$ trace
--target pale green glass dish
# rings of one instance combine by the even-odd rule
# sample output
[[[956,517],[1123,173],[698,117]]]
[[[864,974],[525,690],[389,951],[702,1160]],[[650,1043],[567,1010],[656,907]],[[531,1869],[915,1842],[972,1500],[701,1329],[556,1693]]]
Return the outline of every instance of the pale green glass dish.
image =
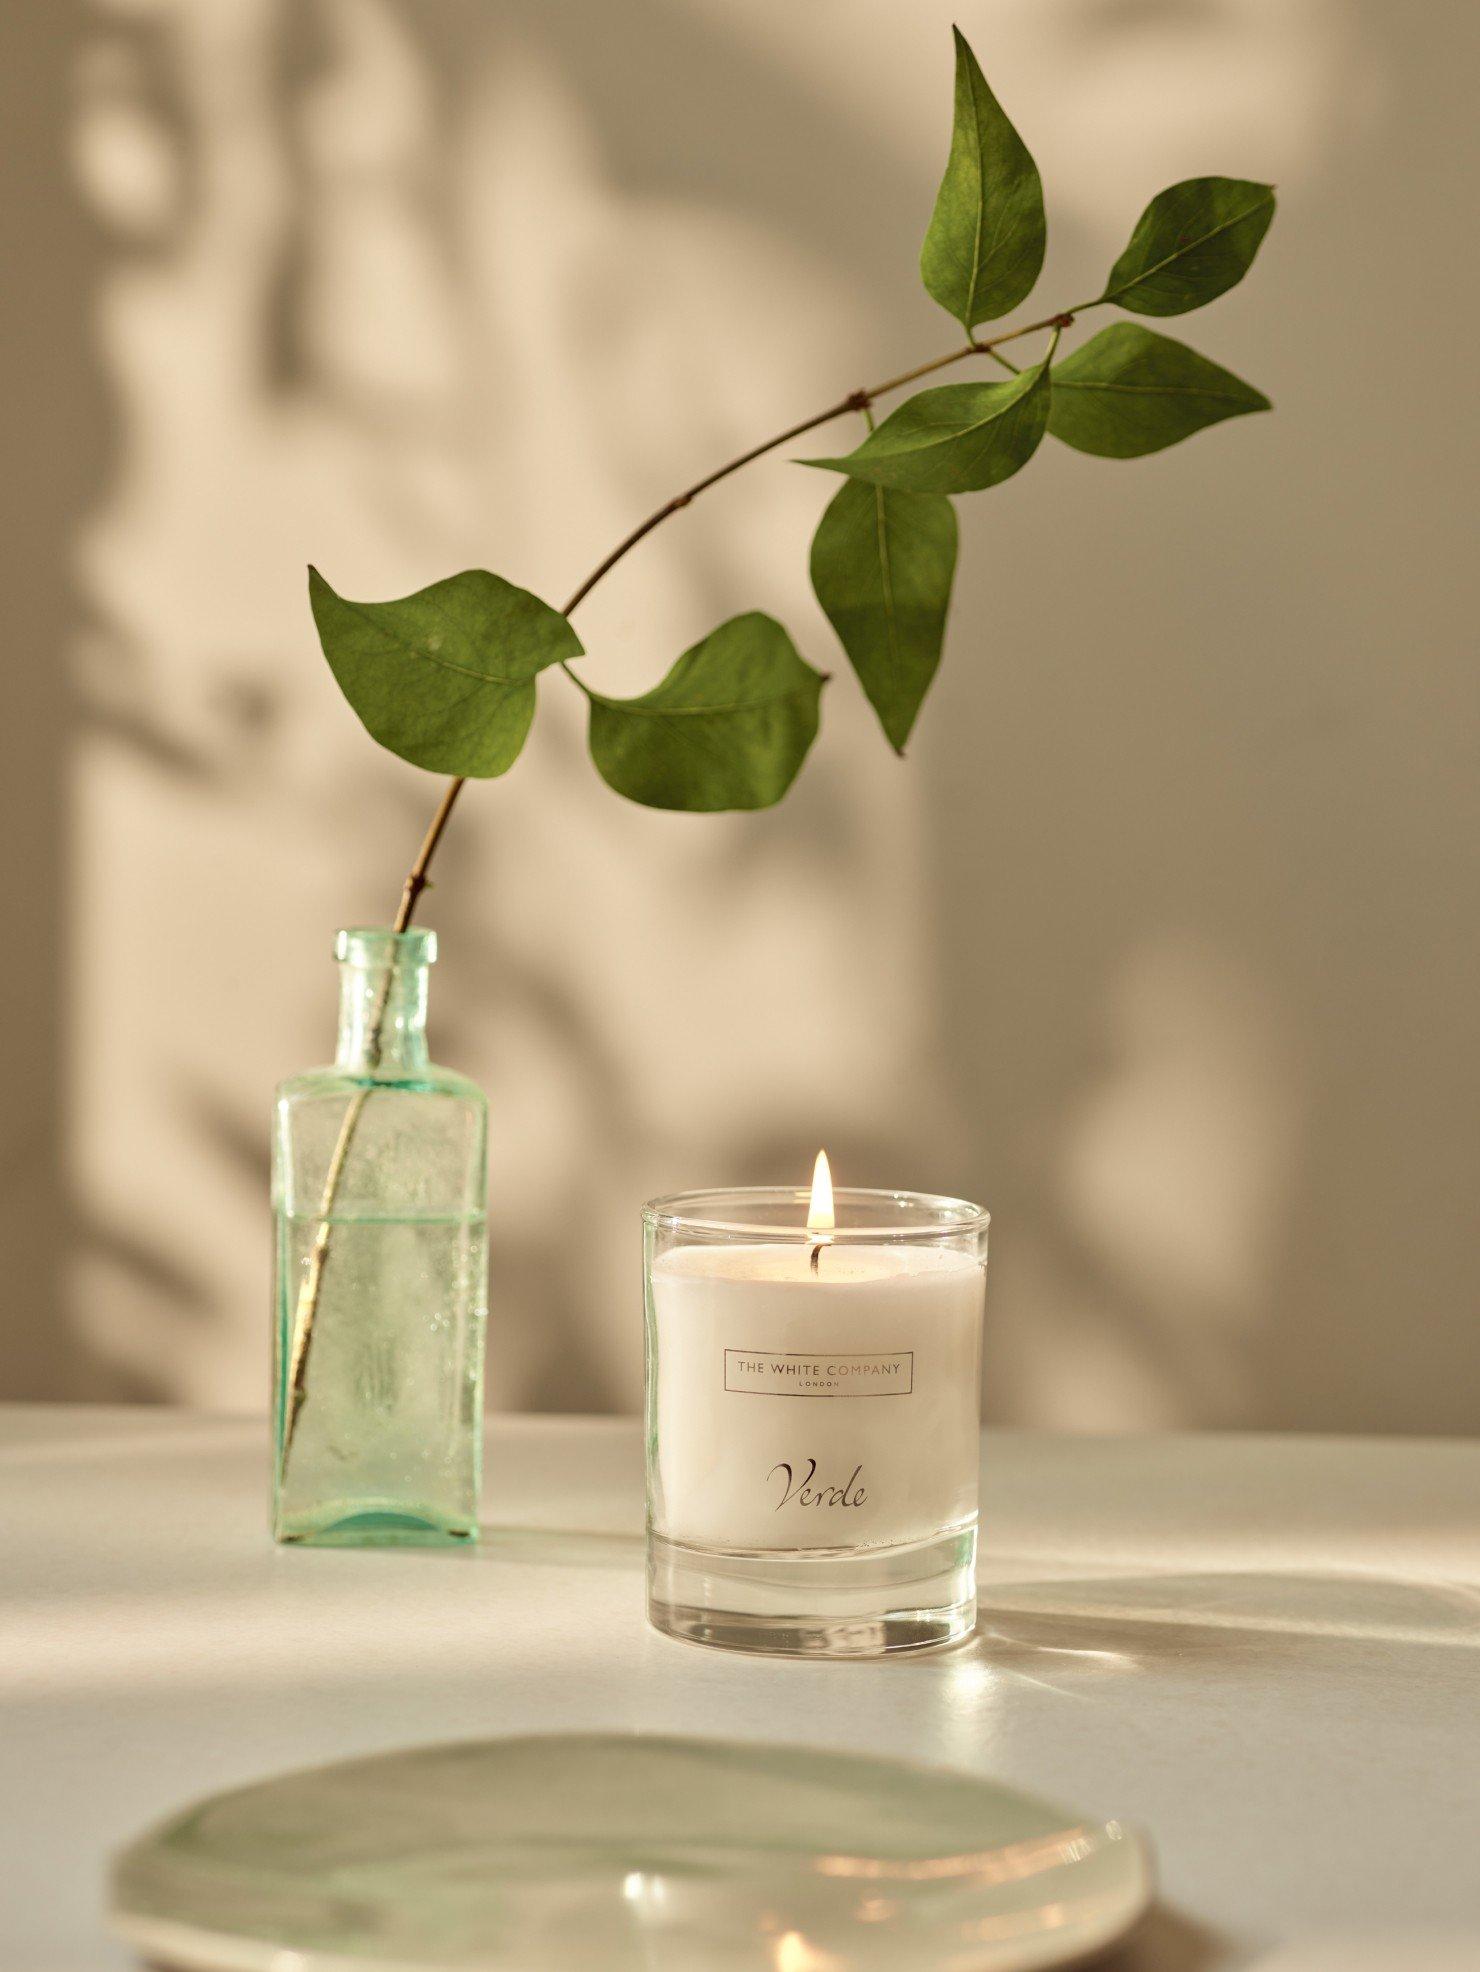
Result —
[[[356,929],[338,933],[341,997],[336,1063],[292,1077],[277,1090],[273,1144],[275,1251],[273,1534],[278,1541],[336,1545],[438,1544],[476,1539],[479,1507],[486,1288],[486,1101],[474,1083],[429,1061],[426,1035],[427,971],[435,956],[435,933]],[[301,1402],[293,1399],[295,1345],[301,1355]]]
[[[1150,1867],[1144,1844],[1120,1823],[1095,1823],[977,1777],[862,1756],[722,1741],[555,1734],[422,1748],[292,1774],[213,1798],[166,1822],[120,1855],[111,1885],[114,1930],[154,1963],[203,1972],[639,1972],[1026,1972],[1073,1963],[1124,1934],[1150,1901]]]

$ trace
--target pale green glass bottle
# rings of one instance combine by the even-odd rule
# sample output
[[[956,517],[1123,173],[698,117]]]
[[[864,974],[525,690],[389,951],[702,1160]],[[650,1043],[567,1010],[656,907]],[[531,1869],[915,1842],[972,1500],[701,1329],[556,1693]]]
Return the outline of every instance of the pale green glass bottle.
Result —
[[[477,1538],[480,1482],[486,1283],[486,1099],[473,1082],[429,1062],[426,1037],[427,972],[437,953],[434,932],[368,929],[341,930],[334,949],[342,971],[336,1063],[288,1079],[276,1092],[272,1188],[276,1230],[273,1533],[278,1541],[352,1546],[457,1543]]]

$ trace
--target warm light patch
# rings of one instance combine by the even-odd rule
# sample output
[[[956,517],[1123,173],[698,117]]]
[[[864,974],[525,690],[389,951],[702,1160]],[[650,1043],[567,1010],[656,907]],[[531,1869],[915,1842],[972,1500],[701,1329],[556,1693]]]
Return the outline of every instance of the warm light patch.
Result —
[[[815,1162],[806,1228],[810,1232],[830,1232],[836,1225],[832,1178],[826,1152],[820,1149]]]
[[[802,1934],[793,1929],[783,1933],[775,1942],[775,1972],[841,1972],[841,1961],[834,1956],[810,1944]]]

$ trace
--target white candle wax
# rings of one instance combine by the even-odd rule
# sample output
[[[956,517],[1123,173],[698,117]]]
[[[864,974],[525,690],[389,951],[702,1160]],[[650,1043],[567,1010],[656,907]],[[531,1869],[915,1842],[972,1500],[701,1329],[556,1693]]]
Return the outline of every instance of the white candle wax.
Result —
[[[774,1245],[680,1246],[656,1258],[651,1272],[656,1351],[656,1531],[674,1541],[727,1549],[843,1548],[924,1540],[973,1520],[977,1501],[980,1339],[985,1270],[973,1256],[943,1247],[825,1244],[814,1273],[806,1247]]]

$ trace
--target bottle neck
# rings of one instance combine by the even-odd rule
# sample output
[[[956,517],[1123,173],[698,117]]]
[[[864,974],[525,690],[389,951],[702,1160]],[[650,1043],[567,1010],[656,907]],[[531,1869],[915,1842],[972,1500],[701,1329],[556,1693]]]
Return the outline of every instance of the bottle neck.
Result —
[[[361,1073],[397,1074],[425,1068],[429,1061],[425,1029],[428,994],[428,964],[404,957],[393,965],[341,962],[340,1000],[336,1066]]]

